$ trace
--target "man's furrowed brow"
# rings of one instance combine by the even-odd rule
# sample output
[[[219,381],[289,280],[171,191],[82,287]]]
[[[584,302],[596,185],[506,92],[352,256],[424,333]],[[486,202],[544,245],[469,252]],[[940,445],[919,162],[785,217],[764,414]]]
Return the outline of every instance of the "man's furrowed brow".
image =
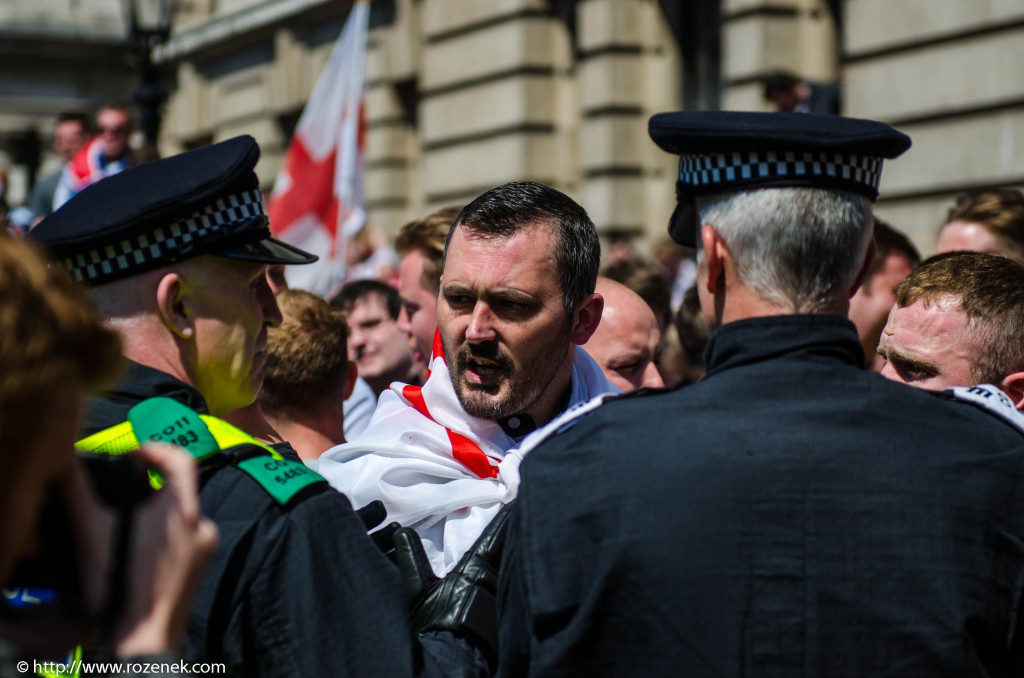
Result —
[[[885,355],[886,359],[891,363],[898,364],[903,367],[917,370],[925,373],[938,374],[939,370],[937,365],[929,361],[913,356],[908,355],[895,348],[890,348]]]

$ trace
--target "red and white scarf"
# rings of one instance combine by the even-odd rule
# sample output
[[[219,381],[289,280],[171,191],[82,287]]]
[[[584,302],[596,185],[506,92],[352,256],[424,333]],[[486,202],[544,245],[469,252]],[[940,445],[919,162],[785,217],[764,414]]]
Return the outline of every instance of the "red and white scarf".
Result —
[[[419,532],[435,573],[442,576],[453,568],[504,504],[515,498],[519,482],[520,450],[530,449],[528,443],[548,428],[542,427],[526,438],[521,446],[494,421],[468,415],[458,402],[439,341],[436,337],[429,376],[422,388],[396,382],[380,396],[374,415],[364,432],[353,441],[333,448],[320,455],[316,470],[358,508],[379,498],[389,511],[386,523],[396,521]],[[604,393],[617,393],[621,390],[606,379],[596,362],[577,346],[572,367],[571,393],[567,409]]]
[[[128,167],[129,163],[128,156],[113,160],[108,160],[103,154],[103,145],[101,137],[95,137],[76,153],[74,157],[65,165],[62,175],[54,193],[53,202],[54,211],[86,187],[106,177],[119,173]]]

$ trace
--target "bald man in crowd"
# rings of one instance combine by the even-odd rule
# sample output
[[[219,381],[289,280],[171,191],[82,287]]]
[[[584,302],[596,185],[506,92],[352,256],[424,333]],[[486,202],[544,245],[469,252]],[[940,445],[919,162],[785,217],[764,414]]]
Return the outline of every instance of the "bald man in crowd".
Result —
[[[934,256],[923,263],[896,289],[896,300],[878,346],[878,354],[885,362],[880,374],[890,379],[929,390],[988,383],[995,385],[1010,398],[1018,409],[1024,408],[1024,300],[1024,265],[1004,256],[973,252],[952,252]]]
[[[598,364],[608,380],[626,392],[644,387],[663,387],[664,383],[658,371],[662,345],[662,333],[654,313],[642,297],[620,283],[605,277],[598,277],[596,292],[604,297],[605,305],[600,325],[584,347],[587,352]]]

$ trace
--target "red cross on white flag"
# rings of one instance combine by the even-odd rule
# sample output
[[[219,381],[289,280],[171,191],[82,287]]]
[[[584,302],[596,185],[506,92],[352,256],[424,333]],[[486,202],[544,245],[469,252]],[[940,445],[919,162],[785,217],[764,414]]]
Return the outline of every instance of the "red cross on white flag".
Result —
[[[318,255],[321,259],[315,264],[289,267],[286,273],[289,285],[323,295],[336,291],[345,279],[345,240],[360,229],[365,221],[363,190],[365,132],[364,69],[369,2],[357,0],[299,120],[269,201],[270,228],[277,238]]]

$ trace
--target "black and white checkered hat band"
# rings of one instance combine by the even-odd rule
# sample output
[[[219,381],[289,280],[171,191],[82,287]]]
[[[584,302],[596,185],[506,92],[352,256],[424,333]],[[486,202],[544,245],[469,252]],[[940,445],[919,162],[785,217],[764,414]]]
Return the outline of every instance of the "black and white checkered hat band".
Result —
[[[233,236],[238,227],[259,217],[266,218],[261,191],[258,188],[222,197],[198,212],[177,221],[64,258],[62,263],[78,280],[92,285],[108,279],[114,279],[160,266],[194,254],[203,246]]]
[[[822,185],[843,186],[873,198],[877,195],[883,160],[877,157],[835,153],[761,151],[681,156],[679,182],[696,194],[706,194],[752,185],[783,185],[791,181],[793,185]]]

